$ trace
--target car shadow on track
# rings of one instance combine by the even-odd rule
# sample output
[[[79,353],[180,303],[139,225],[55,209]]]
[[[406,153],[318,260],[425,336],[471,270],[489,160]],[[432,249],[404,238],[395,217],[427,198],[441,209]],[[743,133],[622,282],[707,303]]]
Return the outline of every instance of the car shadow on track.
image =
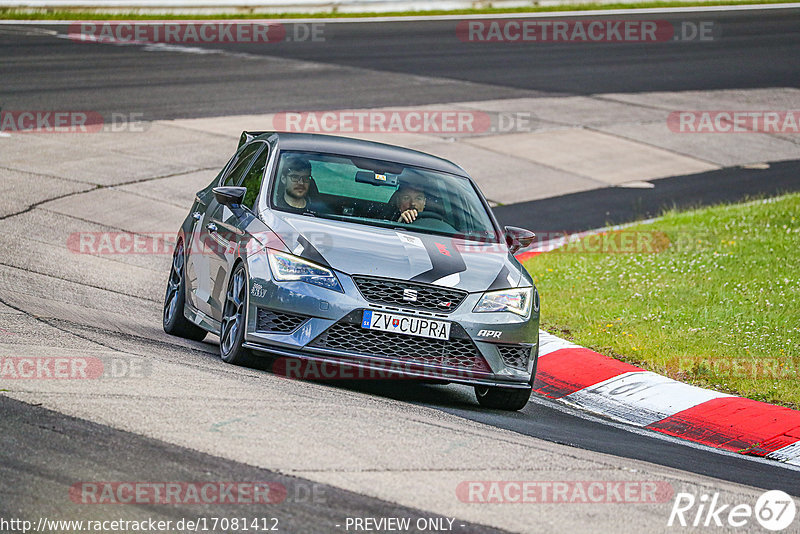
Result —
[[[327,379],[325,376],[305,377],[288,376],[285,365],[286,359],[281,356],[254,356],[247,366],[252,369],[264,371],[286,379],[317,383],[325,386],[434,408],[447,411],[457,411],[463,414],[472,412],[479,413],[494,413],[511,417],[531,417],[520,412],[512,412],[483,408],[478,405],[472,386],[449,383],[440,381],[408,378],[390,379],[367,377],[362,379],[344,378]],[[351,371],[347,376],[358,374]],[[529,410],[530,404],[525,410]]]
[[[536,407],[532,401],[522,411],[514,412],[484,408],[478,405],[472,386],[431,380],[415,379],[387,379],[375,378],[353,379],[346,378],[328,379],[324,377],[302,378],[287,375],[285,365],[286,357],[276,355],[258,354],[251,357],[244,367],[287,379],[320,384],[326,386],[418,405],[426,406],[471,418],[469,414],[493,414],[497,417],[516,419],[532,417],[529,412]],[[203,354],[210,359],[219,359],[218,336],[209,335],[204,341],[197,344],[203,346]],[[213,352],[206,351],[212,347]],[[356,373],[350,372],[349,377]]]

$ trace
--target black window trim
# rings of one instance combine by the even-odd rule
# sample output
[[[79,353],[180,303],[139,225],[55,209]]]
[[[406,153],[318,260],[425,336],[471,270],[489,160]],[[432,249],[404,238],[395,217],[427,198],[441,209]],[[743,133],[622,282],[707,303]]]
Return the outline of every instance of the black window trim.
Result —
[[[241,159],[241,155],[247,150],[257,144],[262,144],[263,146],[256,150],[252,156],[252,160],[243,174],[246,175],[250,170],[255,161],[261,154],[265,145],[269,151],[269,145],[263,140],[254,140],[242,146],[227,165],[219,180],[218,181],[217,186],[222,186]]]

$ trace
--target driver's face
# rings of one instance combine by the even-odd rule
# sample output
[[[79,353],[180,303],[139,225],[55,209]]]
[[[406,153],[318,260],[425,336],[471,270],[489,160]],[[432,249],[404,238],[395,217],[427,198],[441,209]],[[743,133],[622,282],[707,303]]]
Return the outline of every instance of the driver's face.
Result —
[[[426,202],[426,198],[425,193],[419,190],[407,188],[401,190],[397,198],[398,205],[398,209],[401,213],[409,209],[414,209],[421,213],[424,210]]]
[[[289,170],[285,176],[286,193],[290,196],[299,199],[304,198],[308,193],[310,186],[310,172],[301,170]]]

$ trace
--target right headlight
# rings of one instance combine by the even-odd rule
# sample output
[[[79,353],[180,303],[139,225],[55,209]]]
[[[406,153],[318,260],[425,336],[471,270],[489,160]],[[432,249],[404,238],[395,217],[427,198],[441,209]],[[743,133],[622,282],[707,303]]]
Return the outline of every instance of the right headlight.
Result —
[[[273,276],[278,281],[300,281],[319,286],[340,292],[344,292],[338,280],[333,271],[329,269],[300,257],[270,249],[267,249],[269,261]]]
[[[486,292],[475,307],[473,312],[496,312],[507,311],[525,317],[530,313],[531,305],[533,298],[533,287],[523,287],[496,291]]]

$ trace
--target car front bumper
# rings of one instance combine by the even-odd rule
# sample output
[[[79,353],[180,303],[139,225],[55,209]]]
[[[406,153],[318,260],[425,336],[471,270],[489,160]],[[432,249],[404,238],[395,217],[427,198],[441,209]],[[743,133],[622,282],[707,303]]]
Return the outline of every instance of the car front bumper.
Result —
[[[263,265],[251,265],[245,347],[254,351],[316,363],[313,373],[305,373],[305,378],[419,378],[478,385],[530,388],[538,354],[538,312],[526,318],[507,312],[476,313],[472,312],[482,293],[470,293],[453,312],[436,314],[408,308],[379,304],[365,300],[351,277],[336,272],[344,293],[301,282],[274,282],[267,272],[260,276]],[[364,309],[379,310],[413,317],[432,318],[451,322],[450,339],[445,341],[360,328]],[[338,375],[318,373],[321,365],[339,364],[343,370]]]

